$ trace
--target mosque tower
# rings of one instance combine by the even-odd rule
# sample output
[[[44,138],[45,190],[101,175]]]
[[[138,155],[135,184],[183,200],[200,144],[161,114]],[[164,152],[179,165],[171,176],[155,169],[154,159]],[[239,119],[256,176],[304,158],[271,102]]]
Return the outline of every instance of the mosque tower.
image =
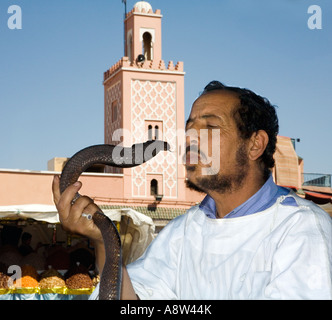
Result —
[[[108,168],[108,172],[123,174],[124,184],[124,198],[136,200],[142,199],[150,200],[163,198],[161,202],[185,200],[185,170],[181,160],[183,152],[184,112],[184,79],[183,62],[174,63],[170,60],[166,65],[162,59],[162,38],[161,25],[162,15],[159,9],[154,11],[149,3],[145,1],[138,1],[127,15],[124,22],[125,30],[125,56],[104,73],[105,144],[117,144],[121,141],[125,147],[138,143],[153,139],[165,140],[170,144],[172,152],[162,152],[147,163],[131,169]]]

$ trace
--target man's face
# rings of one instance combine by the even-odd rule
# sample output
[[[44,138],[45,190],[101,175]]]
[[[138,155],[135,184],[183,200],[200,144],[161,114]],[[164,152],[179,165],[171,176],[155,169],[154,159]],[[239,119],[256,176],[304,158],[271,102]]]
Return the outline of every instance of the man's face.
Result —
[[[186,127],[186,154],[187,186],[195,190],[209,193],[209,191],[216,191],[221,193],[233,191],[240,187],[247,173],[248,159],[246,141],[239,138],[238,131],[233,115],[233,111],[239,101],[235,94],[225,91],[213,91],[200,97],[194,102]]]

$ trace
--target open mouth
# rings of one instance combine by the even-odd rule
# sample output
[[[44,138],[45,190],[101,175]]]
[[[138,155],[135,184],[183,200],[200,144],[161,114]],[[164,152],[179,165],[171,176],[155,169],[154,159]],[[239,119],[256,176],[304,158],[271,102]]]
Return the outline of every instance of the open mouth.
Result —
[[[186,152],[184,156],[183,157],[183,163],[187,166],[194,166],[198,164],[198,163],[206,160],[206,158],[205,154],[201,152],[197,145],[186,146]]]
[[[200,155],[196,152],[187,152],[185,155],[185,161],[184,161],[186,166],[194,165],[198,164],[200,157]]]

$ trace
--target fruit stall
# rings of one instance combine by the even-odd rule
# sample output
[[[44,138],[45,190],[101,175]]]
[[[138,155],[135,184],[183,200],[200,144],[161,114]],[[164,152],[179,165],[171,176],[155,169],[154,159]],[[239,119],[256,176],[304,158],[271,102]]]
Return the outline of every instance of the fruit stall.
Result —
[[[62,229],[55,206],[38,205],[0,206],[0,300],[87,300],[99,281],[99,275],[94,264],[94,246],[87,238],[71,234]],[[112,209],[103,210],[106,215],[115,222],[121,237],[124,264],[127,264],[137,259],[145,250],[154,237],[154,224],[151,218],[130,208]],[[28,252],[21,250],[23,246],[23,234],[31,236],[28,246],[32,249]]]

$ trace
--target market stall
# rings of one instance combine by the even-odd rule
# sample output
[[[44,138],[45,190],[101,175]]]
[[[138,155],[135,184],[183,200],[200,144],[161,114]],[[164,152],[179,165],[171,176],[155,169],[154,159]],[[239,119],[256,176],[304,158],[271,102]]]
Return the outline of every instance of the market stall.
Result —
[[[40,300],[59,299],[63,300],[74,299],[87,299],[94,289],[99,280],[99,275],[95,272],[94,259],[94,249],[89,239],[68,233],[62,229],[55,206],[37,205],[30,205],[10,206],[0,207],[0,233],[1,237],[0,254],[0,300],[9,299],[36,299]],[[126,208],[127,209],[108,209],[103,212],[116,223],[121,236],[124,263],[127,264],[137,259],[145,250],[154,237],[154,231],[155,227],[152,219],[134,210]],[[29,244],[33,250],[27,254],[22,254],[22,244],[23,234],[31,236]]]

